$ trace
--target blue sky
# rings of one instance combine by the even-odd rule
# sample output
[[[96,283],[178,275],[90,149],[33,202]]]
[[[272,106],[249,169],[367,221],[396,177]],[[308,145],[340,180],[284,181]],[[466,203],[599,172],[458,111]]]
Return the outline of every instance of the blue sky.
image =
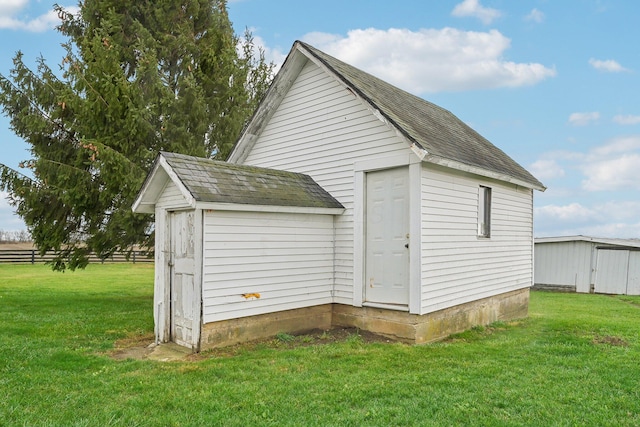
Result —
[[[329,0],[317,1],[281,0],[229,0],[228,11],[237,34],[251,28],[257,43],[264,47],[268,59],[280,65],[295,40],[301,40],[404,89],[448,109],[528,169],[549,188],[545,193],[535,193],[535,235],[543,236],[582,234],[609,237],[640,237],[640,180],[635,172],[640,170],[640,58],[636,45],[640,37],[640,2],[621,0],[450,0],[427,1]],[[52,29],[57,20],[48,1],[0,0],[0,73],[7,76],[15,51],[22,50],[29,64],[41,53],[53,69],[61,62],[63,38]],[[28,146],[10,132],[7,118],[0,118],[0,162],[17,169],[19,162],[29,157]],[[24,227],[2,196],[0,200],[0,230],[16,230]]]

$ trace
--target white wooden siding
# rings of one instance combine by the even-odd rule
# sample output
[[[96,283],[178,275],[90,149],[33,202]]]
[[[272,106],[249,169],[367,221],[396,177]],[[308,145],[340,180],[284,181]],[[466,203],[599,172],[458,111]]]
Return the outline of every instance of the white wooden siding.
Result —
[[[595,246],[592,242],[580,241],[566,241],[568,242],[536,243],[535,248],[535,264],[534,283],[541,285],[564,286],[575,286],[577,292],[589,293],[592,282],[592,268],[595,268]]]
[[[514,290],[532,286],[532,190],[446,169],[425,163],[422,175],[422,209],[423,213],[422,230],[422,313],[428,313],[456,305]],[[477,236],[478,190],[480,184],[492,188],[491,215],[491,238],[483,238]]]
[[[165,187],[161,192],[157,202],[156,203],[156,208],[162,208],[167,210],[184,208],[188,206],[187,202],[177,186],[171,180],[167,180]]]
[[[204,211],[203,319],[204,323],[298,308],[313,306],[332,302],[334,244],[333,239],[333,215],[266,213],[227,211]],[[242,295],[259,294],[260,298],[252,297],[246,298]]]
[[[353,93],[342,86],[312,63],[308,62],[260,136],[246,159],[244,164],[280,169],[308,174],[346,207],[344,214],[335,218],[335,277],[334,302],[345,304],[353,304],[354,238],[353,234],[354,178],[354,162],[377,158],[410,153],[409,145],[385,124],[377,119]]]

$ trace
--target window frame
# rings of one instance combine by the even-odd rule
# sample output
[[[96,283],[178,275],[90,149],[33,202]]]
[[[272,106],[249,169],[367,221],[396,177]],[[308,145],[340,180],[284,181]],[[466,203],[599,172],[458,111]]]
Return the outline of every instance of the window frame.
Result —
[[[492,197],[492,188],[487,186],[480,185],[478,191],[478,206],[477,229],[477,234],[479,238],[491,238],[491,219]]]

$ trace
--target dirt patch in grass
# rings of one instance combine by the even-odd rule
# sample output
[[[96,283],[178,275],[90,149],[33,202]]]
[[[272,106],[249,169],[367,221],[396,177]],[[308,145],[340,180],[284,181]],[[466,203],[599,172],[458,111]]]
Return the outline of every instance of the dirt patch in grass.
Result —
[[[196,354],[189,355],[186,359],[195,361],[209,358],[226,357],[233,357],[239,354],[255,350],[267,348],[274,349],[290,349],[310,346],[331,344],[343,342],[365,343],[395,343],[396,341],[392,339],[366,331],[360,330],[356,328],[337,328],[329,330],[315,330],[302,334],[294,335],[283,333],[278,334],[274,337],[239,344],[220,348],[209,349]]]
[[[220,348],[209,349],[198,353],[186,355],[182,360],[189,361],[196,361],[209,358],[226,357],[233,357],[239,354],[254,350],[267,348],[276,349],[290,349],[309,346],[346,342],[363,343],[393,343],[397,341],[367,331],[363,331],[355,328],[338,328],[329,330],[315,330],[302,334],[293,335],[284,333],[280,333],[273,337]],[[154,351],[155,347],[153,334],[137,335],[116,341],[114,349],[107,354],[115,360],[137,359],[147,359]]]
[[[153,351],[155,339],[153,333],[130,336],[116,341],[114,348],[109,354],[109,356],[116,360],[137,359],[144,359]]]
[[[628,347],[629,343],[625,340],[619,337],[606,335],[608,336],[598,336],[593,339],[593,344],[606,345],[622,347]]]

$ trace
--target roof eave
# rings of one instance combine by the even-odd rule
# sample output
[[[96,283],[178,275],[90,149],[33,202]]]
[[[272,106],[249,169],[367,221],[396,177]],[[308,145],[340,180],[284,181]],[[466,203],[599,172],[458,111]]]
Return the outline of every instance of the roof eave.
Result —
[[[164,157],[161,152],[156,159],[152,168],[139,192],[132,206],[133,213],[154,213],[157,199],[168,180],[171,180],[177,187],[185,200],[186,207],[196,208],[196,200],[177,175]]]
[[[158,154],[151,169],[139,191],[132,205],[132,211],[135,213],[153,213],[154,210],[155,200],[150,203],[149,198],[152,193],[149,189],[156,186],[158,181],[158,172],[161,167],[159,162],[160,154]]]
[[[254,112],[247,125],[241,134],[228,157],[227,162],[234,163],[243,163],[258,137],[284,98],[305,64],[307,57],[300,52],[298,43],[295,43],[263,98]]]
[[[196,202],[196,208],[204,210],[237,211],[261,212],[284,213],[320,214],[329,215],[341,215],[345,210],[345,208],[317,207],[293,206],[267,205],[244,204],[232,203],[210,202]]]
[[[547,243],[558,243],[577,242],[575,241],[612,246],[625,247],[640,248],[640,241],[635,239],[611,238],[596,237],[580,235],[576,235],[572,236],[541,237],[535,237],[534,241],[536,244]]]
[[[546,187],[540,183],[523,180],[511,175],[467,164],[438,156],[426,154],[422,159],[422,161],[470,173],[510,183],[543,192],[546,190]]]

